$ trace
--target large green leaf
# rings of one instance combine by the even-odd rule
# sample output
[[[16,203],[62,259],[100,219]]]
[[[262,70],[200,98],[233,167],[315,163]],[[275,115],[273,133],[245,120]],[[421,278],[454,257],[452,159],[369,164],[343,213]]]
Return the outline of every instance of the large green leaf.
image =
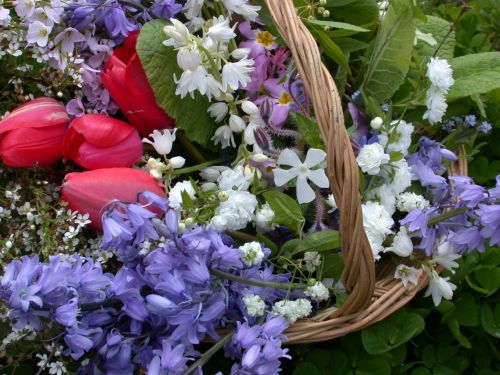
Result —
[[[208,100],[197,93],[194,100],[188,96],[183,99],[175,94],[176,86],[174,79],[174,73],[178,78],[182,73],[176,62],[177,53],[174,49],[163,45],[162,41],[166,39],[163,28],[169,22],[162,20],[155,20],[146,24],[141,31],[137,43],[137,52],[155,95],[157,103],[172,117],[176,120],[176,126],[184,130],[188,138],[203,145],[210,145],[210,139],[213,135],[217,126],[207,112],[209,104]]]
[[[381,354],[389,351],[403,344],[423,331],[425,324],[423,318],[418,314],[406,310],[402,310],[395,313],[382,321],[367,328],[362,331],[362,340],[365,350],[369,353],[375,355]]]
[[[450,64],[452,68],[455,81],[447,96],[448,100],[454,100],[476,94],[482,94],[500,88],[500,52],[485,52],[481,53],[462,56],[450,60]]]
[[[454,57],[455,39],[455,33],[452,29],[450,33],[450,23],[442,18],[431,16],[427,16],[426,21],[420,20],[416,20],[416,26],[423,34],[431,34],[437,44],[432,46],[420,39],[417,44],[417,49],[420,55],[428,57],[433,56],[437,49],[436,56],[441,58],[450,60]]]
[[[276,215],[273,220],[274,223],[284,225],[291,229],[298,231],[302,226],[305,220],[303,216],[301,208],[297,201],[285,194],[279,191],[268,191],[262,194]]]
[[[415,33],[415,25],[413,15],[413,6],[410,0],[398,0],[392,2],[385,16],[375,42],[374,46],[371,50],[371,55],[367,64],[365,76],[361,87],[364,94],[380,103],[384,102],[392,96],[404,81],[409,68]]]

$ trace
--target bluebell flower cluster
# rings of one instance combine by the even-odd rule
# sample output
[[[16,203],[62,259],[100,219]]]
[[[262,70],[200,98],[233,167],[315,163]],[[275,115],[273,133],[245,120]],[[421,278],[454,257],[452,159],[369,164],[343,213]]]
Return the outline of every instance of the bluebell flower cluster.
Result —
[[[55,323],[61,328],[65,349],[64,354],[76,360],[86,356],[91,360],[79,373],[133,374],[137,368],[148,369],[148,374],[182,374],[200,354],[194,347],[207,335],[215,340],[220,339],[217,326],[238,327],[230,345],[226,346],[228,356],[242,362],[233,366],[233,374],[273,374],[279,372],[280,358],[288,358],[281,344],[285,338],[282,333],[288,325],[282,318],[272,316],[267,308],[268,320],[260,326],[256,316],[250,316],[241,301],[246,294],[261,295],[268,307],[279,298],[284,298],[286,291],[277,291],[272,288],[248,285],[214,276],[214,269],[241,277],[270,282],[289,282],[289,275],[274,275],[272,266],[264,264],[249,266],[242,261],[243,251],[235,246],[231,238],[199,226],[180,232],[177,214],[168,207],[168,201],[148,192],[138,196],[139,203],[111,202],[103,216],[104,237],[103,246],[114,249],[123,264],[115,274],[104,272],[100,264],[76,254],[70,257],[52,256],[47,263],[41,263],[38,257],[24,257],[9,264],[1,281],[0,296],[11,310],[9,317],[17,329],[29,325],[38,330]],[[160,240],[158,246],[147,254],[140,253],[141,244],[145,241]],[[271,253],[265,248],[266,257]]]
[[[472,115],[467,115],[462,117],[458,116],[455,116],[443,122],[442,127],[444,131],[450,132],[459,127],[466,128],[476,128],[478,132],[486,134],[491,132],[493,126],[487,121],[479,121],[475,115],[471,114]]]
[[[446,170],[445,160],[451,161],[456,160],[456,156],[439,143],[422,136],[419,142],[419,149],[415,154],[409,155],[408,162],[411,167],[414,177],[420,181],[421,185],[427,188],[427,198],[432,201],[432,206],[422,209],[416,209],[409,213],[400,223],[407,226],[410,231],[418,233],[422,240],[419,246],[427,255],[431,255],[439,243],[439,239],[446,239],[452,244],[458,252],[477,250],[485,251],[485,244],[496,245],[500,244],[500,176],[497,177],[496,187],[488,190],[474,183],[470,177],[464,176],[452,176],[447,179],[442,176]],[[430,219],[438,217],[446,210],[460,213],[434,225],[429,225]]]
[[[130,31],[138,29],[141,24],[155,18],[169,19],[175,16],[182,9],[182,5],[173,0],[157,0],[148,8],[143,7],[140,1],[135,0],[131,0],[127,2],[121,2],[118,0],[81,0],[79,1],[70,3],[66,9],[67,23],[78,30],[83,31],[90,25],[94,25],[105,30],[111,39],[117,42],[121,42],[126,37]]]

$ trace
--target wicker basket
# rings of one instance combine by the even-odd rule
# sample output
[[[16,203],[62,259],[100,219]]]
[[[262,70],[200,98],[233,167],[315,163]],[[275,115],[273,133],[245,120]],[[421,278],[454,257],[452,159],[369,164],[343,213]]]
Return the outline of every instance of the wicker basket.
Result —
[[[336,86],[328,70],[321,61],[321,54],[313,37],[297,15],[292,0],[265,0],[279,32],[287,44],[313,104],[320,132],[327,149],[327,173],[340,214],[340,234],[342,251],[345,265],[342,280],[349,294],[348,298],[340,308],[321,311],[314,317],[297,321],[287,331],[288,343],[307,343],[323,341],[338,337],[363,328],[383,319],[408,303],[429,281],[426,274],[422,273],[417,285],[410,284],[405,288],[400,280],[394,278],[394,268],[387,264],[381,264],[376,267],[370,246],[363,227],[359,183],[359,172],[348,134],[345,126],[340,97]],[[452,175],[466,174],[466,159],[462,156],[451,171]]]

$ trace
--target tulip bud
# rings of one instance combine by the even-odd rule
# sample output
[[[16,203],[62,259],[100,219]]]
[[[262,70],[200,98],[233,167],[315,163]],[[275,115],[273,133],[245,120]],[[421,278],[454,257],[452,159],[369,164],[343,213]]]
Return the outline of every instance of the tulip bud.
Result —
[[[5,165],[24,168],[30,167],[36,164],[44,166],[52,164],[62,158],[62,145],[69,121],[68,116],[63,105],[50,98],[37,98],[16,108],[6,117],[0,121],[0,157]]]
[[[88,114],[77,118],[71,122],[70,127],[64,139],[63,146],[63,151],[64,157],[73,161],[87,169],[93,169],[117,167],[127,167],[139,161],[143,153],[143,149],[141,140],[136,129],[124,122],[102,114]]]
[[[139,193],[148,191],[162,197],[166,197],[163,187],[152,177],[146,172],[130,168],[106,168],[77,173],[71,173],[66,176],[62,186],[62,198],[67,202],[70,209],[78,211],[83,214],[89,213],[92,227],[102,229],[101,217],[104,209],[108,203],[114,200],[118,200],[128,202],[136,202]]]

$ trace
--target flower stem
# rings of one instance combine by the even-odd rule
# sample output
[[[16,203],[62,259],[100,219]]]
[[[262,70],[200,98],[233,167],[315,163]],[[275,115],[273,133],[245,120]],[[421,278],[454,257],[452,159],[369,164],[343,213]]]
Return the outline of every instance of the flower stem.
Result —
[[[235,333],[234,329],[216,343],[207,351],[184,372],[184,375],[190,375],[199,368],[203,367],[217,351],[221,349],[224,345],[230,341],[232,337]]]
[[[224,158],[221,158],[209,161],[189,167],[177,169],[172,172],[172,175],[179,175],[186,174],[202,170],[202,169],[215,165],[228,161],[230,159]]]
[[[285,283],[269,282],[260,280],[250,279],[244,278],[233,274],[227,273],[217,269],[211,269],[210,272],[214,275],[223,279],[229,280],[249,285],[265,287],[269,287],[277,289],[307,289],[307,284],[291,283]]]
[[[450,218],[464,214],[467,210],[468,209],[464,207],[462,208],[457,208],[444,213],[436,217],[430,219],[428,223],[428,226],[436,224]]]
[[[183,147],[186,151],[192,158],[195,162],[199,163],[203,163],[207,161],[206,159],[192,142],[185,136],[184,132],[177,131],[179,132],[176,133],[176,137],[182,145]]]

